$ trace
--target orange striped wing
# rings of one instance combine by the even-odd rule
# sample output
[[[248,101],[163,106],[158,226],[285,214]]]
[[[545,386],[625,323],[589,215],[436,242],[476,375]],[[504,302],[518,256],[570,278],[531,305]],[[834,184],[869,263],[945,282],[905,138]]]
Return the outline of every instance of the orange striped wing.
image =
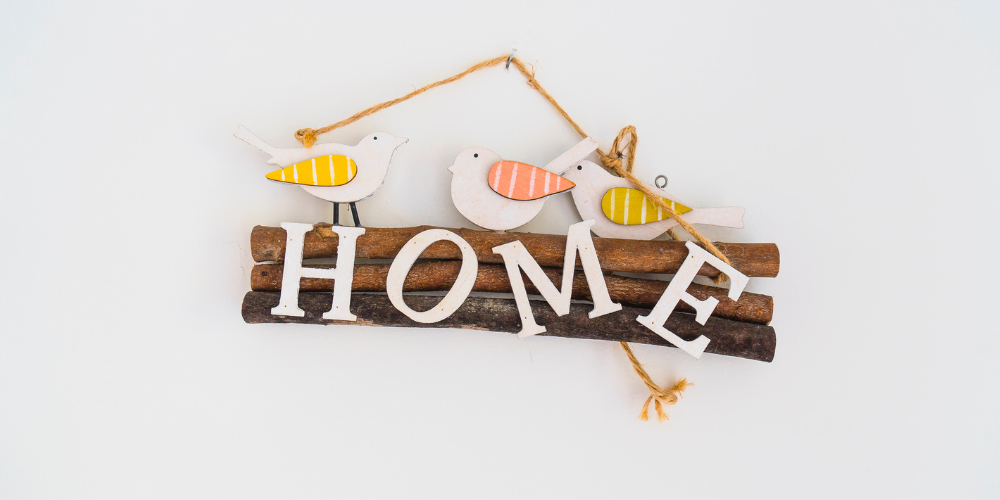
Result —
[[[574,183],[558,175],[532,165],[511,161],[500,161],[493,165],[488,174],[488,182],[490,187],[500,195],[511,199],[523,201],[533,200],[568,190],[574,187]]]

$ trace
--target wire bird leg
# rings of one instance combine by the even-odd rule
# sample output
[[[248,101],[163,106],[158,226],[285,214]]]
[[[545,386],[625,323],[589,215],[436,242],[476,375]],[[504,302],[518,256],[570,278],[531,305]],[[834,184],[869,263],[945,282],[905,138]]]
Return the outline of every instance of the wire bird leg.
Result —
[[[353,217],[355,227],[361,227],[361,225],[355,202],[349,202],[349,209]]]
[[[339,226],[339,203],[334,202],[333,205],[333,225],[335,226]]]

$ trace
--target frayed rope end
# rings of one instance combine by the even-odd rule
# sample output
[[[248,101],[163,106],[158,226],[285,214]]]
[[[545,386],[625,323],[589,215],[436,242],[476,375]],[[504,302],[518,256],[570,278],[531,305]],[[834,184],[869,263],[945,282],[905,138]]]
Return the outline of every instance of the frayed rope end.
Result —
[[[649,420],[649,406],[652,401],[657,415],[658,421],[662,422],[669,419],[669,415],[664,410],[663,405],[674,405],[679,399],[683,391],[694,384],[685,379],[681,379],[671,388],[665,391],[655,392],[650,395],[645,402],[640,413],[640,420],[645,421]]]

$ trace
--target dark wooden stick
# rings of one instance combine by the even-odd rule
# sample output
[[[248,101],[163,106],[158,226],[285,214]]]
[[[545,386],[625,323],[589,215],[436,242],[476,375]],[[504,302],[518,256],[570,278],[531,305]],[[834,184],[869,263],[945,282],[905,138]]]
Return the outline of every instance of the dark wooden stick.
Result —
[[[720,301],[712,315],[722,318],[767,325],[771,320],[773,312],[773,300],[770,296],[744,292],[738,301],[728,299],[727,289],[696,284],[691,284],[687,291],[697,298],[703,300],[711,296]],[[670,282],[664,281],[606,275],[605,279],[611,299],[627,306],[653,308]],[[422,291],[446,291],[451,289],[460,270],[461,261],[435,261],[418,263],[411,268],[403,287],[405,292]],[[385,292],[389,264],[356,264],[352,289],[356,292]],[[505,266],[496,264],[480,264],[473,292],[511,293],[511,287]],[[251,275],[251,289],[255,291],[281,291],[283,264],[256,264]],[[333,292],[333,280],[309,278],[303,278],[300,283],[300,292]],[[579,300],[592,300],[586,278],[579,270],[574,276],[572,298]],[[562,284],[562,269],[542,268],[551,281],[558,287]],[[538,294],[537,288],[524,276],[524,283],[529,294]],[[682,302],[678,307],[678,311],[695,312],[692,307]],[[314,265],[309,267],[330,268],[333,265]]]
[[[430,324],[416,323],[398,311],[384,294],[352,294],[351,310],[359,319],[355,322],[331,321],[320,318],[331,306],[331,293],[300,293],[299,306],[307,313],[301,318],[271,315],[270,310],[279,303],[279,292],[251,292],[246,293],[242,307],[243,318],[248,323],[291,323],[436,328],[455,328],[515,333],[521,329],[519,316],[514,299],[469,297],[456,312],[441,322]],[[627,307],[618,312],[592,319],[586,315],[591,308],[588,304],[574,303],[567,315],[559,317],[544,301],[532,301],[532,309],[537,323],[546,327],[547,332],[542,335],[572,338],[630,342],[664,346],[672,345],[634,320],[640,315],[649,314],[647,309]],[[674,312],[664,326],[685,340],[692,340],[700,334],[712,339],[705,352],[769,362],[773,360],[777,337],[772,327],[711,317],[704,326],[696,323],[692,314]],[[407,295],[404,301],[416,310],[427,310],[439,302],[441,297]]]
[[[682,241],[644,241],[604,238],[594,238],[595,248],[604,271],[642,273],[676,273],[688,252]],[[501,256],[493,253],[492,248],[519,239],[540,266],[562,268],[565,251],[565,235],[559,235],[482,231],[466,229],[447,229],[459,235],[473,247],[480,262],[498,264],[503,262]],[[769,243],[716,243],[717,247],[729,258],[736,269],[750,277],[775,277],[779,269],[779,253],[776,245]],[[417,234],[433,227],[420,226],[408,228],[369,228],[357,241],[357,258],[392,259],[407,241]],[[256,262],[282,261],[284,257],[286,234],[283,228],[258,226],[251,232],[251,253]],[[328,226],[321,226],[305,235],[304,259],[335,257],[338,238],[329,231]],[[432,260],[458,260],[462,256],[457,246],[449,242],[438,242],[427,248],[420,257]],[[719,270],[705,264],[698,274],[712,278],[718,277]]]

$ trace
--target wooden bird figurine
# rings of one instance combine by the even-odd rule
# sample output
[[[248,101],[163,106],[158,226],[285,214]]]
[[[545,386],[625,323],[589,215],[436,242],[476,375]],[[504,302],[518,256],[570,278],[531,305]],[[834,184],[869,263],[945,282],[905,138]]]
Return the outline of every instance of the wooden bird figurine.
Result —
[[[598,148],[596,142],[586,138],[542,168],[519,162],[502,160],[499,155],[484,148],[467,148],[458,155],[453,165],[447,168],[453,173],[451,193],[454,204],[461,214],[478,226],[497,231],[504,231],[524,225],[535,217],[541,209],[547,197],[573,188],[574,184],[559,174]]]
[[[600,237],[645,240],[651,240],[677,225],[677,221],[671,217],[641,191],[634,188],[628,180],[614,175],[592,162],[584,160],[574,166],[563,175],[577,185],[572,194],[575,206],[584,220],[595,219],[592,231]],[[685,221],[694,224],[704,224],[743,229],[744,207],[697,208],[693,209],[683,204],[674,196],[662,190],[654,188]]]
[[[372,195],[384,182],[394,150],[409,140],[381,132],[368,135],[355,146],[350,146],[332,143],[317,144],[311,148],[295,148],[281,149],[272,147],[243,126],[239,126],[234,136],[272,156],[267,163],[283,167],[265,175],[270,180],[298,185],[312,195],[334,203],[334,224],[339,226],[339,203],[349,203],[356,226],[361,226],[355,203]]]

